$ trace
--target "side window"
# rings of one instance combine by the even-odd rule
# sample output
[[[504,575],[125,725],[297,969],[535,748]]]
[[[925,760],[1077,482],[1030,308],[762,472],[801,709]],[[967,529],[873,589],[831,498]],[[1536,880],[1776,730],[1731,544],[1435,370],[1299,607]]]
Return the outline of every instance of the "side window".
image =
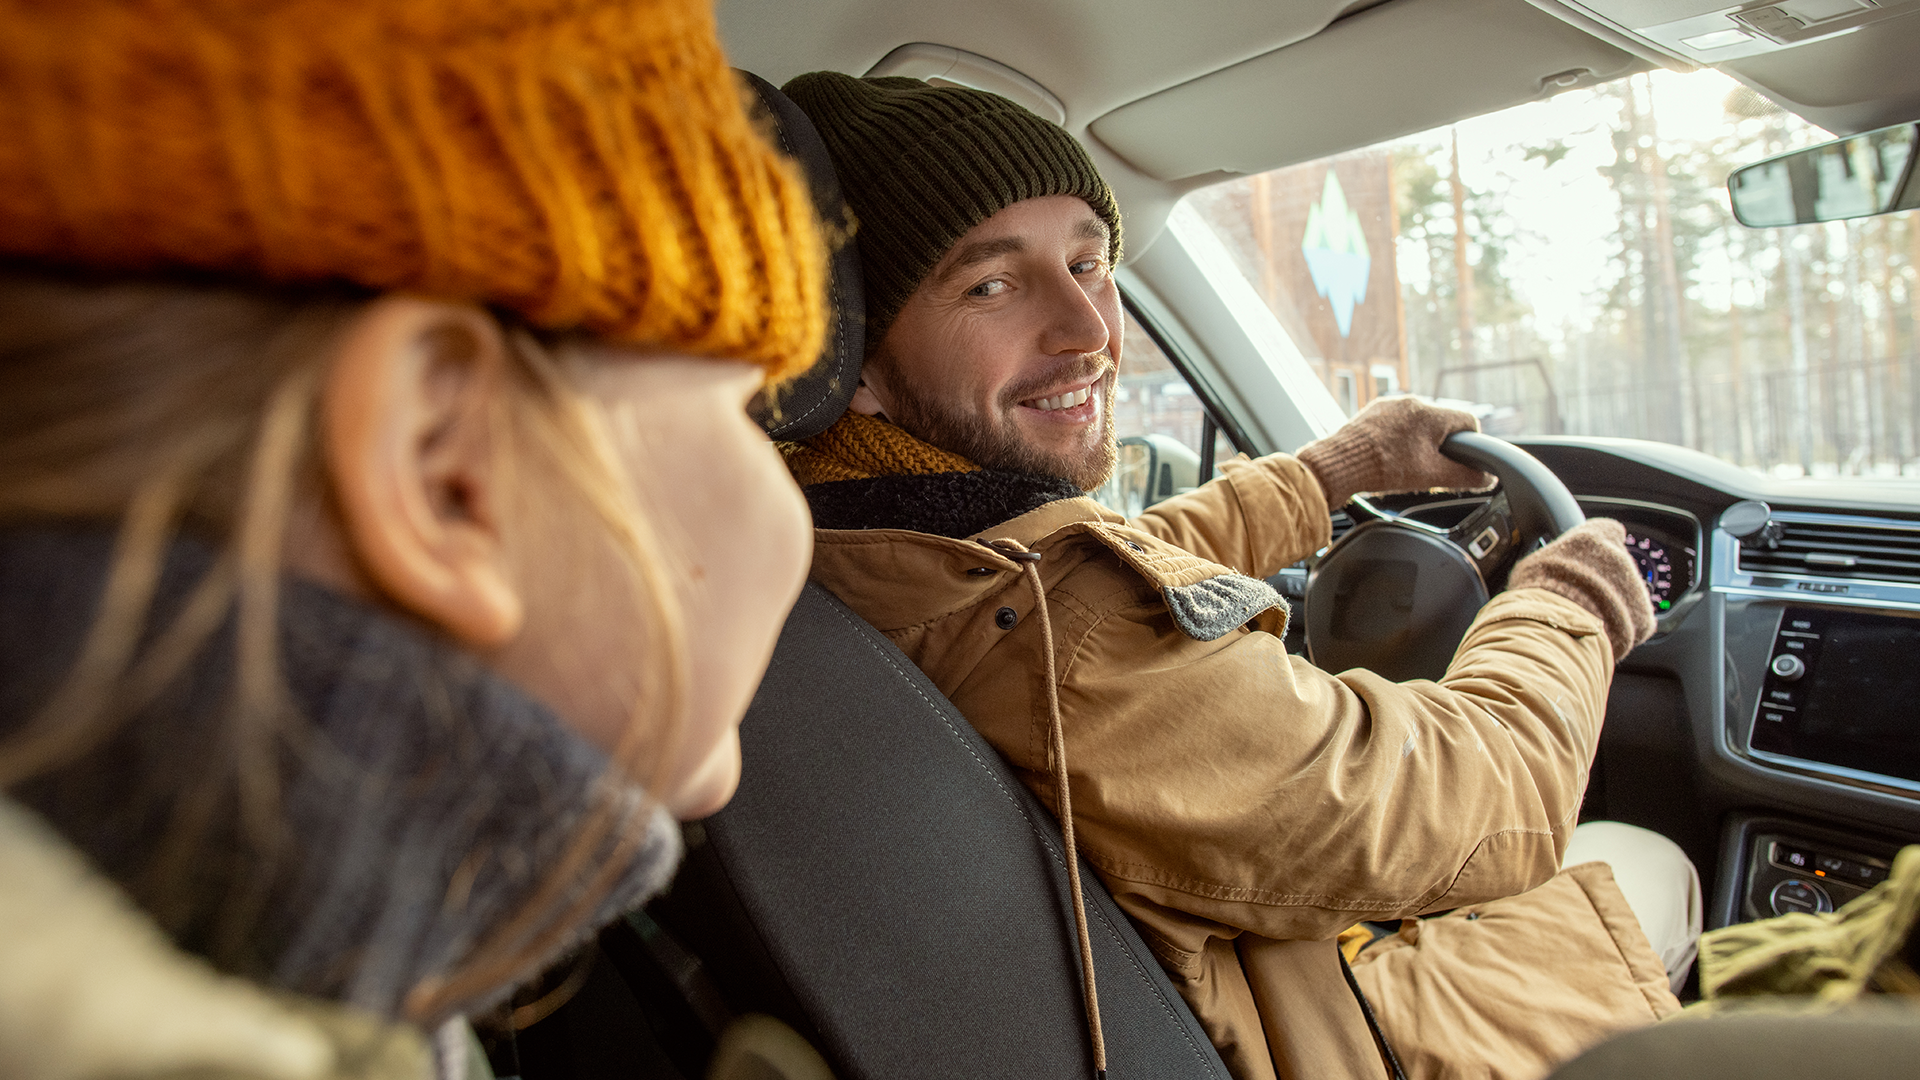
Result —
[[[1189,490],[1217,474],[1217,464],[1233,457],[1238,450],[1211,419],[1199,394],[1130,310],[1126,310],[1120,370],[1115,394],[1114,421],[1120,452],[1113,478],[1092,496],[1119,513],[1131,517],[1164,498]],[[1202,452],[1208,442],[1213,443],[1211,455]]]

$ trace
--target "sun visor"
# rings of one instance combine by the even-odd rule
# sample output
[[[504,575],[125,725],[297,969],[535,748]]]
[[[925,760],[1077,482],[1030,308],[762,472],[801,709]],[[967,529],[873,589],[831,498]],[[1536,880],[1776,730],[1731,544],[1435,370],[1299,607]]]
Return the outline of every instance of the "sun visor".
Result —
[[[1316,35],[1122,106],[1092,122],[1090,134],[1138,170],[1163,182],[1223,174],[1252,174],[1383,141],[1649,68],[1649,62],[1517,0],[1394,0],[1338,20]]]
[[[1756,57],[1851,32],[1885,20],[1920,11],[1920,0],[1777,0],[1729,4],[1722,0],[1528,0],[1533,6],[1663,66],[1682,71]]]

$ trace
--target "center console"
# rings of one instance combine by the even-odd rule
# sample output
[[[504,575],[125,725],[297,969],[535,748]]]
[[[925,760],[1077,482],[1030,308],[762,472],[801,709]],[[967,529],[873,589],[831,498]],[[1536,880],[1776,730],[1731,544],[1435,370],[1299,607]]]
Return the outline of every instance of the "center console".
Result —
[[[1866,784],[1920,792],[1920,616],[1840,607],[1797,605],[1782,610],[1764,673],[1748,742],[1749,752],[1757,759]]]
[[[1713,583],[1723,608],[1724,747],[1752,773],[1776,777],[1762,802],[1795,810],[1727,815],[1711,925],[1838,909],[1884,879],[1900,845],[1920,828],[1920,522],[1807,512],[1760,513],[1733,530],[1727,524],[1740,510],[1765,504],[1740,504],[1726,512],[1712,538]]]
[[[1885,879],[1899,845],[1775,816],[1734,815],[1729,822],[1721,859],[1723,871],[1733,870],[1735,885],[1713,925],[1724,925],[1793,913],[1834,911]]]

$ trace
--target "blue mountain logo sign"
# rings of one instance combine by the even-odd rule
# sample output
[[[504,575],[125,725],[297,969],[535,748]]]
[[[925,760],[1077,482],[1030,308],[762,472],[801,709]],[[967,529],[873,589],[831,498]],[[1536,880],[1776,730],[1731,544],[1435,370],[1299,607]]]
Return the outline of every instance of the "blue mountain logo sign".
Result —
[[[1311,206],[1301,248],[1318,295],[1330,302],[1340,335],[1344,338],[1350,335],[1354,308],[1366,300],[1371,264],[1370,254],[1359,217],[1349,206],[1335,172],[1329,167],[1320,201]]]

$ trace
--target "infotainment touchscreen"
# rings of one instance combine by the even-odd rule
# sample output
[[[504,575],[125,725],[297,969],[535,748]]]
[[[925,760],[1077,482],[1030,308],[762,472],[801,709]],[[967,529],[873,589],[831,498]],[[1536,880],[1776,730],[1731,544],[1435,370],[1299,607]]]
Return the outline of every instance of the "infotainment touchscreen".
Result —
[[[1881,615],[1830,608],[1790,608],[1784,613],[1764,683],[1750,744],[1757,751],[1920,783],[1920,618]]]

